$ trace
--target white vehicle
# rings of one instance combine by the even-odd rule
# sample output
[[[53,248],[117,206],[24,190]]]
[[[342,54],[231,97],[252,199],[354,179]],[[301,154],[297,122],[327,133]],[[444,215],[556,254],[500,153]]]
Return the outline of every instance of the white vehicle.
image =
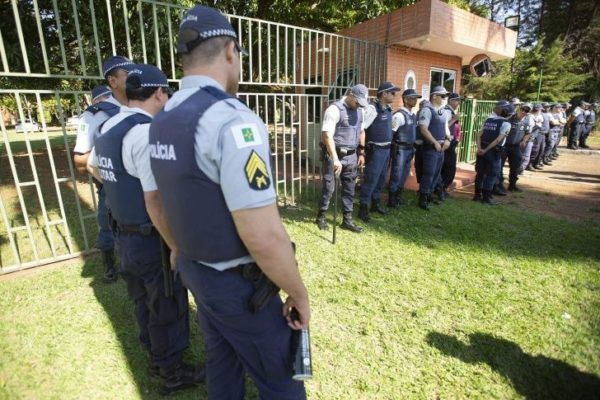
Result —
[[[42,128],[35,120],[28,118],[23,121],[19,120],[15,126],[15,129],[16,133],[34,132],[38,132],[42,131]]]

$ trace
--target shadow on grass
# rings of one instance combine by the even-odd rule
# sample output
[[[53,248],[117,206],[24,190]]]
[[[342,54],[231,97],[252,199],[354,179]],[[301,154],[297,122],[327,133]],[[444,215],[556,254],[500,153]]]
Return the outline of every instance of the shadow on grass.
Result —
[[[125,379],[131,379],[136,386],[139,398],[151,400],[164,398],[159,394],[159,380],[149,375],[149,355],[138,339],[139,330],[135,322],[133,302],[128,297],[126,285],[120,277],[116,283],[106,283],[103,278],[103,268],[100,253],[91,253],[85,258],[81,271],[81,276],[90,286],[98,303],[102,306],[127,363],[131,378],[125,373]],[[88,190],[85,177],[78,176],[79,192],[75,191],[72,185],[63,183],[60,187],[60,193],[65,209],[65,216],[74,251],[86,249],[86,235],[89,248],[93,247],[97,232],[95,218],[88,218],[81,221],[77,203],[81,205],[81,216],[95,214],[95,210],[89,206],[90,202],[83,198],[82,186]],[[62,215],[51,172],[47,153],[42,147],[33,155],[38,173],[45,210],[50,215],[58,216]],[[34,238],[37,248],[50,248],[50,240],[44,228],[43,213],[39,198],[33,187],[25,187],[23,191],[24,204],[30,221],[36,228]],[[190,339],[190,347],[183,358],[197,360],[204,359],[202,338],[198,330],[195,315],[195,309],[191,308]],[[53,144],[57,145],[53,152],[58,177],[71,175],[66,159],[67,154],[64,149],[59,147],[61,138],[57,139],[53,138]],[[27,155],[18,152],[15,158],[16,167],[21,181],[34,179]],[[201,386],[176,393],[170,397],[190,399],[207,398],[206,386]],[[22,213],[20,204],[16,195],[12,197],[9,209],[13,212],[18,224],[22,223],[18,218]],[[111,350],[104,356],[102,343],[98,343],[95,349],[99,355],[98,362],[106,361],[106,366],[110,365]],[[0,175],[0,183],[7,186],[14,185],[10,171],[4,169]],[[65,232],[59,232],[57,237],[62,243],[61,251],[68,253]],[[99,373],[98,379],[116,374],[110,367]],[[7,240],[0,235],[0,245]],[[32,250],[26,247],[25,252]],[[107,349],[111,345],[106,343]],[[120,370],[118,374],[124,375]]]
[[[455,337],[437,332],[430,332],[427,336],[426,340],[429,345],[436,348],[446,355],[457,358],[466,363],[473,364],[483,363],[487,364],[496,372],[509,379],[517,392],[528,399],[597,399],[600,392],[600,378],[596,375],[584,372],[565,362],[540,355],[532,355],[524,352],[518,344],[502,338],[479,332],[470,334],[468,344],[462,342]]]
[[[406,191],[402,194],[408,204],[393,210],[386,216],[371,213],[371,222],[365,223],[357,218],[358,203],[353,208],[356,223],[366,229],[363,234],[375,231],[398,236],[407,241],[433,248],[444,246],[459,247],[467,251],[471,248],[483,249],[487,252],[499,252],[510,257],[533,257],[543,260],[554,260],[559,259],[583,261],[589,265],[589,259],[600,260],[600,229],[590,223],[573,223],[566,220],[514,208],[507,204],[493,207],[487,206],[456,196],[438,205],[432,205],[430,211],[423,211],[417,207],[417,193]],[[330,226],[329,231],[319,231],[314,221],[316,216],[318,196],[317,191],[304,191],[297,211],[282,210],[283,217],[291,222],[302,222],[301,229],[330,242],[333,210],[328,210],[327,219]],[[342,215],[338,215],[338,230]]]

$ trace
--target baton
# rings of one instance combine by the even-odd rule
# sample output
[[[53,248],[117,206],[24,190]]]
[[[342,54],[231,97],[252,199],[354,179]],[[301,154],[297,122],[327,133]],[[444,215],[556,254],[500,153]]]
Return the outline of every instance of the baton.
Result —
[[[173,296],[173,275],[171,270],[170,257],[170,250],[166,244],[162,237],[160,237],[160,245],[162,265],[164,280],[164,287],[165,297],[170,298]]]
[[[336,244],[336,236],[337,218],[338,200],[338,196],[339,176],[335,174],[335,170],[334,172],[334,190],[333,194],[334,198],[334,204],[333,225],[333,233],[332,244]]]

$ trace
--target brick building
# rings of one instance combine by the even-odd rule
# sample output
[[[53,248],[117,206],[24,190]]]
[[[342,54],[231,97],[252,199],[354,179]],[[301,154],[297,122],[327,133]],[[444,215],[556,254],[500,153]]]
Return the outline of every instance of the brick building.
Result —
[[[413,88],[427,99],[431,87],[442,84],[450,91],[460,92],[463,66],[471,66],[483,74],[488,67],[487,59],[496,60],[513,58],[515,53],[517,33],[498,24],[437,0],[423,0],[415,4],[398,9],[392,12],[343,30],[339,34],[343,37],[364,40],[365,46],[355,42],[349,47],[344,41],[323,38],[313,41],[312,46],[320,51],[321,57],[320,62],[324,65],[333,64],[334,68],[319,70],[315,58],[305,57],[303,63],[304,81],[337,83],[338,87],[357,83],[364,83],[373,89],[379,82],[365,82],[362,77],[378,77],[381,81],[388,80],[403,88]],[[382,63],[386,66],[375,74],[369,73],[377,65]],[[366,43],[381,44],[380,50],[375,50]],[[338,97],[340,93],[330,94],[331,98]]]

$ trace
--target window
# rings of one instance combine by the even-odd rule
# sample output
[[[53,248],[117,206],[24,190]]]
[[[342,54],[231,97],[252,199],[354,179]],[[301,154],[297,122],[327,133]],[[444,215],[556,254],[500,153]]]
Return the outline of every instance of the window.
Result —
[[[340,98],[346,93],[347,89],[355,85],[355,79],[358,74],[355,69],[351,68],[344,71],[339,71],[337,77],[334,87],[331,88],[329,92],[329,102],[335,101]]]
[[[491,68],[491,64],[489,58],[484,58],[484,59],[472,65],[471,69],[475,76],[481,77],[485,76],[490,72]]]
[[[453,92],[455,88],[456,71],[436,68],[432,68],[430,78],[430,86],[432,89],[436,86],[442,86],[448,91]]]
[[[415,89],[416,91],[416,78],[415,74],[413,70],[409,70],[406,74],[405,76],[404,83],[404,89]]]

